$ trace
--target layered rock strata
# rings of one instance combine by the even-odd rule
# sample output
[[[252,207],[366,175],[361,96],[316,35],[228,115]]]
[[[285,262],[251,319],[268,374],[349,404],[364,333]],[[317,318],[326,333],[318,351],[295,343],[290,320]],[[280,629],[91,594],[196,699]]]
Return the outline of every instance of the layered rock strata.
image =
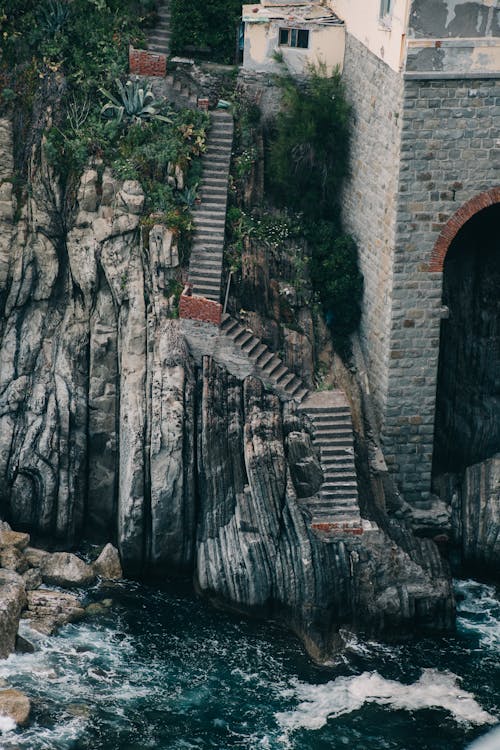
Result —
[[[420,626],[442,629],[452,626],[453,603],[448,574],[432,542],[419,542],[399,526],[370,531],[358,539],[312,532],[298,499],[317,492],[322,473],[305,419],[251,376],[234,377],[207,356],[199,366],[190,355],[168,296],[169,281],[179,273],[171,236],[159,229],[148,244],[142,241],[140,221],[144,197],[138,182],[118,182],[102,165],[86,171],[81,180],[74,211],[67,212],[56,180],[40,155],[33,154],[31,194],[14,221],[15,205],[8,187],[1,193],[0,218],[0,513],[16,527],[67,550],[85,536],[96,541],[116,540],[126,575],[169,577],[183,572],[194,576],[200,592],[240,610],[276,616],[298,631],[314,655],[323,659],[332,649],[340,626],[350,626],[374,633],[409,632]],[[11,170],[9,126],[3,121],[0,130],[1,163]]]

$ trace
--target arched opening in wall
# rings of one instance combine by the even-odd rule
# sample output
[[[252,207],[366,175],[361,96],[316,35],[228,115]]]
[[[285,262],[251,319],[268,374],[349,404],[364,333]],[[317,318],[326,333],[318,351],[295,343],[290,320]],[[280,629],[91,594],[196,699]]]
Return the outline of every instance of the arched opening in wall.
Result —
[[[436,408],[433,466],[433,476],[449,472],[460,472],[466,467],[489,458],[500,450],[500,204],[496,203],[471,217],[460,229],[451,243],[444,261],[443,274],[443,305],[449,309],[448,318],[442,321],[441,329]]]

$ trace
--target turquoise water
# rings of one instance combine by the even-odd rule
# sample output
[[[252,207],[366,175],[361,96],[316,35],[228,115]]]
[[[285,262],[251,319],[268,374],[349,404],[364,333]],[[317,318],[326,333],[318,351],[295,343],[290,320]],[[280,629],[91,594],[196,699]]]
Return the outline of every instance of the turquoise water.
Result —
[[[311,750],[463,750],[473,739],[487,732],[500,717],[500,596],[496,588],[471,581],[457,583],[461,607],[458,631],[452,636],[394,647],[352,638],[345,654],[325,669],[312,665],[297,640],[273,624],[251,622],[217,611],[188,593],[173,589],[158,591],[134,584],[121,585],[113,590],[114,608],[91,621],[65,627],[57,637],[47,638],[25,631],[40,649],[33,655],[15,655],[0,664],[0,677],[26,692],[33,700],[33,722],[28,728],[15,730],[3,719],[0,747],[11,750],[118,750],[227,748]]]

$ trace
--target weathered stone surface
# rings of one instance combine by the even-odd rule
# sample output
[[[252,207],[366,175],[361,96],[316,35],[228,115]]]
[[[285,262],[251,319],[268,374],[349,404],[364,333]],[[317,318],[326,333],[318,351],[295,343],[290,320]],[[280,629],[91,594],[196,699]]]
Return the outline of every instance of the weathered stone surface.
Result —
[[[95,579],[95,573],[92,567],[72,553],[59,552],[48,555],[43,558],[41,565],[41,572],[44,583],[64,587],[85,587],[93,583]]]
[[[23,579],[25,583],[26,590],[33,590],[37,589],[41,586],[43,581],[41,572],[39,568],[31,568],[24,573],[23,574]]]
[[[207,595],[241,610],[272,614],[282,619],[299,633],[315,658],[324,658],[334,647],[335,635],[342,622],[366,632],[400,634],[420,626],[446,629],[453,621],[453,599],[448,575],[433,542],[415,540],[410,533],[397,526],[388,526],[386,531],[368,531],[358,540],[352,537],[321,537],[312,533],[298,503],[283,445],[283,421],[278,398],[264,391],[258,380],[247,378],[243,390],[238,382],[207,359],[204,363],[203,394],[199,418],[201,428],[198,452],[201,503],[196,566],[197,585]]]
[[[0,570],[0,658],[5,658],[14,650],[16,637],[21,613],[26,603],[26,593],[23,579],[16,572],[5,570]]]
[[[118,550],[112,545],[108,543],[101,552],[99,556],[93,564],[93,569],[96,575],[106,579],[119,579],[123,577],[123,574]]]
[[[492,458],[467,468],[463,480],[455,478],[452,484],[452,522],[454,535],[462,551],[464,564],[468,570],[480,570],[483,574],[487,572],[497,577],[500,567],[500,453]]]
[[[28,568],[28,564],[22,552],[18,549],[14,547],[8,547],[0,550],[0,568],[11,570],[23,574]]]
[[[31,709],[30,699],[25,694],[18,690],[14,689],[0,690],[0,715],[10,717],[17,725],[22,726],[28,723]]]
[[[84,616],[85,612],[77,598],[71,594],[43,589],[28,592],[27,596],[28,608],[23,614],[23,618],[28,619],[32,628],[44,634],[51,635],[62,625],[79,620]]]
[[[2,530],[0,533],[0,548],[6,548],[13,547],[21,551],[25,550],[28,547],[30,540],[29,534],[16,532],[11,530]]]
[[[33,547],[29,547],[24,550],[24,556],[30,566],[35,567],[39,567],[46,556],[50,553],[45,550],[40,549]]]

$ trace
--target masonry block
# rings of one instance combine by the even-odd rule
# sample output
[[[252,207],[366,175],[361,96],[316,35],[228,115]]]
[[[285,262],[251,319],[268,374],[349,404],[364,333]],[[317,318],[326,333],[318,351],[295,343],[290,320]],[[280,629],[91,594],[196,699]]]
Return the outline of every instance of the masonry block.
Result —
[[[179,309],[179,314],[181,319],[194,320],[212,324],[219,327],[221,323],[222,315],[222,305],[214,301],[191,294],[189,290],[185,290],[180,298]]]
[[[165,77],[167,70],[167,56],[164,54],[152,52],[148,50],[136,49],[131,46],[129,48],[129,67],[130,73],[136,75],[160,77]]]

